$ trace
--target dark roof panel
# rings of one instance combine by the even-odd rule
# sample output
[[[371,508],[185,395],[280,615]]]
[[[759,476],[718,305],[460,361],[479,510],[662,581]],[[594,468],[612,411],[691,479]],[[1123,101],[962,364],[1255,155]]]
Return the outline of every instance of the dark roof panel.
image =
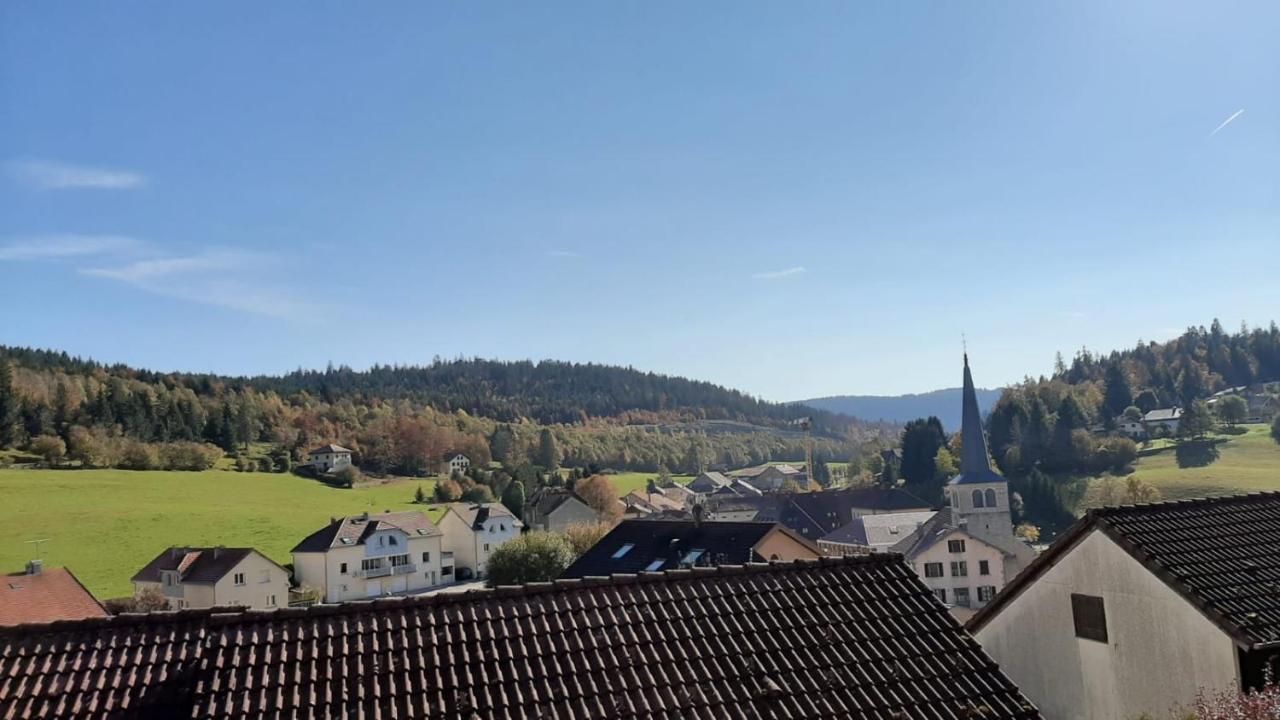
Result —
[[[720,565],[738,565],[754,561],[753,549],[777,524],[764,522],[698,522],[687,520],[652,520],[635,519],[622,521],[560,575],[564,578],[575,578],[678,568],[689,554],[701,551],[695,559],[699,564]]]
[[[256,551],[251,548],[200,547],[170,547],[155,558],[131,578],[131,582],[161,582],[161,571],[180,571],[182,582],[192,584],[213,584],[220,580],[247,556]]]
[[[936,718],[1039,718],[1034,707],[896,555],[798,563],[692,570],[600,580],[568,581],[469,593],[288,610],[222,613],[187,611],[0,629],[0,718],[110,717],[443,718],[575,720],[590,717],[826,718],[838,716]]]

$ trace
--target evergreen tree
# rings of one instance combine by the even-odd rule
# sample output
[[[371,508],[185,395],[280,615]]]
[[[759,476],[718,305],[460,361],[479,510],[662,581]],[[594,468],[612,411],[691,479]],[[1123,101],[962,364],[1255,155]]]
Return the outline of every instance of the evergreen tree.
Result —
[[[72,422],[69,394],[66,383],[61,380],[57,382],[54,396],[53,421],[54,431],[66,442],[69,437],[68,433]]]
[[[901,451],[902,455],[900,471],[902,476],[908,484],[924,485],[933,483],[936,472],[934,461],[939,449],[946,445],[946,436],[940,421],[935,415],[925,419],[912,420],[905,425],[901,438]]]
[[[526,497],[524,484],[518,481],[514,481],[509,484],[502,496],[502,504],[508,508],[516,517],[523,520]]]
[[[1103,405],[1106,419],[1113,419],[1121,415],[1133,402],[1132,390],[1123,367],[1118,361],[1108,365],[1105,377],[1105,390]]]
[[[1179,418],[1178,431],[1178,437],[1185,439],[1200,439],[1214,428],[1214,419],[1206,403],[1202,400],[1195,400],[1183,412]]]
[[[510,425],[504,423],[497,426],[489,438],[491,458],[496,461],[503,464],[513,463],[515,460],[516,436]]]
[[[16,435],[15,423],[17,418],[19,403],[12,386],[12,369],[8,361],[0,359],[0,448],[8,448],[14,446]]]
[[[550,428],[543,428],[540,433],[536,464],[547,470],[553,470],[559,467],[561,459],[561,454],[555,436]]]

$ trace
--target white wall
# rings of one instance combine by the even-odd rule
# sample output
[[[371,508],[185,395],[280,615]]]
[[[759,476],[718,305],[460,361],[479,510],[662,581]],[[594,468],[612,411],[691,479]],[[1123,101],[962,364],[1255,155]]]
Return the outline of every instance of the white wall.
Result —
[[[1237,654],[1233,641],[1203,615],[1104,534],[1095,530],[1017,596],[976,633],[976,638],[1018,686],[1039,707],[1047,720],[1127,720],[1147,713],[1156,718],[1165,717],[1173,707],[1191,702],[1198,688],[1237,689]],[[1105,643],[1075,637],[1070,597],[1073,592],[1103,597],[1109,638]]]
[[[408,536],[397,531],[398,545],[377,546],[375,538],[384,533],[375,533],[368,538],[374,544],[334,547],[323,553],[293,553],[295,576],[300,584],[322,589],[325,602],[334,603],[368,599],[370,590],[376,590],[377,594],[410,593],[439,585],[453,578],[444,578],[441,571],[442,539],[440,535],[422,536]],[[358,573],[365,558],[385,558],[406,553],[414,569],[409,573],[371,578],[360,577]],[[425,551],[430,559],[424,562],[421,557]],[[345,562],[346,572],[341,571]]]
[[[471,569],[476,578],[483,578],[486,572],[488,559],[492,552],[505,542],[518,536],[520,531],[515,518],[510,516],[491,517],[486,520],[482,530],[473,531],[451,507],[439,521],[438,526],[444,534],[442,550],[454,552],[455,569],[454,579],[458,569],[465,568]]]
[[[976,608],[986,604],[978,600],[978,587],[983,586],[994,586],[997,591],[1006,584],[1004,554],[999,550],[960,530],[956,529],[921,553],[909,559],[918,576],[931,590],[947,589],[946,603],[956,604],[955,589],[969,588],[969,607]],[[926,563],[941,563],[943,567],[943,577],[929,578],[924,575]],[[951,575],[951,561],[963,561],[967,563],[967,576],[959,577]],[[948,540],[965,540],[965,549],[964,553],[951,553],[948,548]],[[981,561],[988,562],[989,575],[980,574]]]
[[[289,577],[287,572],[258,553],[250,553],[217,582],[213,586],[212,603],[217,606],[238,606],[260,609],[288,606]],[[187,586],[188,607],[207,607],[198,586]],[[241,586],[235,583],[235,574],[243,574],[244,582]]]

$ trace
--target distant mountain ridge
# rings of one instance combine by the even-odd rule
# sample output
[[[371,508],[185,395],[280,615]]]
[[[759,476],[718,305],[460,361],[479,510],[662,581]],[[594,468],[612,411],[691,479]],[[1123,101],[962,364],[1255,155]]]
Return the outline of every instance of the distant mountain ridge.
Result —
[[[826,397],[797,401],[798,404],[832,412],[848,415],[870,422],[881,421],[904,423],[911,420],[932,415],[939,418],[948,432],[959,431],[961,416],[961,387],[936,390],[925,393],[896,396],[847,395]],[[981,411],[986,414],[1002,394],[1003,389],[977,389],[976,394]]]

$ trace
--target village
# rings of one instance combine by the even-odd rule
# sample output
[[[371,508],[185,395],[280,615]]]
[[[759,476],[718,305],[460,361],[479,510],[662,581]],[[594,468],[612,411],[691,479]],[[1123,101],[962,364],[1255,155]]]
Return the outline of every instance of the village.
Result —
[[[55,707],[161,709],[159,693],[212,709],[237,695],[338,716],[346,708],[397,706],[440,715],[522,716],[565,703],[604,716],[742,705],[779,714],[790,708],[827,708],[820,713],[964,717],[1129,718],[1190,703],[1206,689],[1229,692],[1261,687],[1277,669],[1280,565],[1257,538],[1280,532],[1280,493],[1093,509],[1047,548],[1014,535],[1008,482],[991,465],[967,356],[964,363],[960,462],[941,509],[890,483],[795,494],[782,489],[807,471],[784,463],[734,472],[706,471],[687,483],[654,484],[618,499],[620,518],[551,582],[486,589],[491,557],[526,532],[561,533],[603,521],[587,501],[566,487],[542,487],[523,505],[522,519],[501,503],[449,502],[434,523],[423,511],[370,512],[329,519],[295,544],[288,569],[252,547],[167,547],[131,576],[136,603],[110,611],[79,584],[70,568],[45,568],[37,558],[0,588],[2,702],[20,717],[50,717]],[[232,665],[216,649],[251,630],[250,646],[319,633],[345,638],[310,660],[312,680],[282,677],[288,645]],[[600,696],[542,665],[556,646],[568,653],[557,662],[579,664],[600,653],[630,658],[620,687]],[[344,676],[350,697],[331,696],[321,663],[349,663],[365,641],[384,646],[390,672],[367,665]],[[317,472],[340,472],[351,464],[351,450],[329,443],[308,453]],[[493,673],[470,678],[461,644],[482,639]],[[84,660],[103,639],[126,637],[103,674]],[[668,678],[658,666],[669,656],[703,667],[695,680]],[[191,681],[161,670],[176,662],[174,652],[204,659]],[[441,472],[460,476],[470,458],[450,452],[441,458]],[[828,648],[817,680],[801,661],[817,646]],[[220,678],[233,671],[263,678],[233,692]],[[558,606],[579,608],[544,627]],[[517,690],[522,682],[535,682],[535,695]],[[679,617],[686,629],[668,632]]]

